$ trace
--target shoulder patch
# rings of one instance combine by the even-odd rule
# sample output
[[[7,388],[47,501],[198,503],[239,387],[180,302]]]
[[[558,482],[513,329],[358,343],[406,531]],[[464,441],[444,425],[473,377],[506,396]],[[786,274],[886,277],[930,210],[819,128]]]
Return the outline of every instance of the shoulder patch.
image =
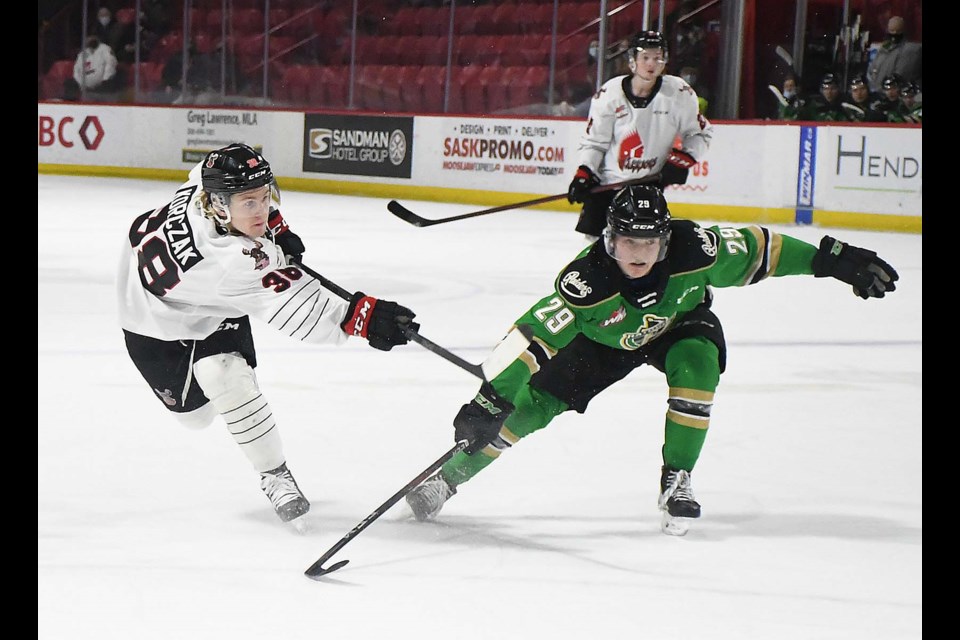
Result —
[[[719,245],[719,238],[715,232],[701,227],[692,221],[674,219],[671,223],[671,236],[668,257],[671,275],[675,275],[704,269],[709,267],[715,263]]]
[[[619,274],[610,270],[616,269],[616,265],[605,259],[606,255],[598,242],[589,251],[566,266],[560,273],[555,282],[555,289],[567,303],[576,307],[585,307],[594,305],[619,294]]]

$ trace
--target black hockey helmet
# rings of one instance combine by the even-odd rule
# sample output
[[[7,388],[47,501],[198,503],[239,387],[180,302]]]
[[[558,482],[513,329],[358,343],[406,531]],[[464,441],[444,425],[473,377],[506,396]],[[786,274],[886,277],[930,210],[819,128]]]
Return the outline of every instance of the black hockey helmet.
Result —
[[[639,32],[630,37],[628,42],[627,55],[634,58],[639,50],[652,49],[660,48],[663,53],[663,60],[666,61],[668,56],[668,50],[667,41],[661,32],[650,30]]]
[[[827,73],[822,76],[820,84],[821,87],[824,87],[832,85],[839,88],[841,83],[839,79],[836,74],[832,73]]]
[[[607,225],[616,234],[633,237],[666,237],[670,232],[671,216],[662,191],[658,186],[652,184],[631,185],[622,189],[615,195],[607,212]]]
[[[207,154],[202,164],[201,177],[203,189],[208,193],[232,194],[274,184],[274,176],[269,163],[260,153],[246,144],[236,143],[213,151]]]
[[[849,81],[849,88],[852,89],[862,86],[868,87],[868,83],[866,75],[862,73],[859,73],[852,76]]]
[[[604,231],[605,246],[608,254],[615,258],[613,239],[616,235],[638,238],[658,238],[662,240],[657,261],[663,260],[666,254],[671,232],[671,216],[661,187],[651,184],[629,186],[622,189],[615,195],[607,211],[607,225]]]
[[[201,164],[201,183],[204,191],[208,194],[210,207],[204,207],[204,214],[213,219],[220,225],[233,232],[230,202],[232,195],[267,186],[270,190],[271,208],[278,208],[280,204],[280,192],[270,165],[262,154],[246,144],[235,143],[208,153]]]
[[[915,82],[905,82],[901,87],[901,94],[904,96],[916,96],[920,92],[918,84]]]
[[[884,90],[889,89],[894,87],[901,88],[904,84],[904,80],[902,76],[898,74],[894,73],[885,77],[882,82],[882,87]]]

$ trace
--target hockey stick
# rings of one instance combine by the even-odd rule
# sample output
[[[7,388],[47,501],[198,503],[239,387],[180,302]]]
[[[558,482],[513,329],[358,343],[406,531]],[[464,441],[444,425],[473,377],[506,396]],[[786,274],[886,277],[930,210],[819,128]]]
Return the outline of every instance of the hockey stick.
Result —
[[[408,339],[418,343],[425,348],[479,378],[492,379],[499,371],[492,373],[501,363],[500,359],[495,359],[498,353],[507,358],[515,349],[518,356],[526,348],[532,336],[532,331],[527,325],[522,325],[510,332],[488,359],[479,365],[471,363],[421,335],[413,329],[407,329],[405,333]],[[326,288],[330,290],[343,299],[348,300],[352,299],[352,294],[335,283],[309,267],[301,263],[293,263],[318,281]],[[503,364],[503,369],[514,360],[515,356]],[[504,351],[499,351],[502,346]]]
[[[317,579],[346,565],[350,560],[341,560],[326,568],[321,566],[350,541],[376,520],[413,489],[434,473],[446,462],[456,454],[468,446],[469,442],[463,439],[449,450],[361,521],[309,567],[304,573],[308,578]],[[530,341],[532,334],[526,325],[520,325],[514,330],[495,348],[482,365],[467,370],[482,379],[488,381],[504,370],[525,350]]]
[[[768,88],[775,96],[779,103],[785,107],[789,105],[788,101],[779,89],[775,85],[769,84]]]
[[[841,105],[846,111],[854,113],[862,117],[865,116],[865,111],[861,108],[857,106],[847,102],[842,102]]]
[[[391,200],[387,206],[388,210],[399,218],[416,227],[425,227],[494,213],[502,211],[532,206],[566,198],[568,194],[564,193],[546,196],[534,199],[490,208],[469,213],[431,220],[422,217],[411,211],[395,200]],[[641,179],[625,181],[603,185],[591,189],[591,193],[597,193],[617,189],[631,185],[655,181],[650,176]]]
[[[457,453],[464,449],[468,444],[467,440],[462,440],[419,474],[385,502],[378,507],[345,535],[341,539],[310,566],[304,573],[308,577],[315,580],[348,564],[349,560],[341,560],[327,567],[321,566],[350,541],[381,516],[414,488],[434,473],[445,463]]]
[[[792,55],[787,52],[781,45],[777,45],[775,49],[775,53],[792,69],[794,69],[794,61]]]

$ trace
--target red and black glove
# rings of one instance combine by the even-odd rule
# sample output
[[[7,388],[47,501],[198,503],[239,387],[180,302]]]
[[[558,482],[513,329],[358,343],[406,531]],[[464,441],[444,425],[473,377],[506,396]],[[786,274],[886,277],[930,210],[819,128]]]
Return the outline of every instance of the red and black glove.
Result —
[[[698,162],[688,153],[679,149],[671,149],[667,162],[661,170],[661,186],[666,186],[672,184],[685,184],[688,176],[689,170]]]
[[[590,193],[592,189],[600,185],[600,180],[592,170],[585,165],[580,165],[575,175],[568,188],[568,194],[567,198],[570,203],[583,203]]]
[[[366,338],[371,346],[380,350],[389,351],[395,346],[406,344],[409,340],[407,334],[408,330],[416,331],[420,325],[411,321],[416,315],[410,309],[391,301],[377,299],[358,291],[351,298],[346,319],[340,324],[343,331],[349,335]]]
[[[300,263],[305,249],[304,245],[299,236],[292,232],[286,222],[283,218],[279,210],[273,210],[268,217],[268,227],[271,233],[273,241],[287,257],[289,261]]]

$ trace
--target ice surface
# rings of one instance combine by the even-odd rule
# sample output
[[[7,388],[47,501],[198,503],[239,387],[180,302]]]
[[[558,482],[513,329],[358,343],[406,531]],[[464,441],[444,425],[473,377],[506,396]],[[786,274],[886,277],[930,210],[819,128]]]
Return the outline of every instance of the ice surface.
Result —
[[[219,421],[204,431],[186,431],[167,414],[127,358],[115,317],[113,277],[118,252],[132,217],[167,201],[177,185],[167,182],[38,175],[38,638],[76,640],[436,638],[481,639],[902,640],[922,637],[922,236],[798,227],[773,227],[815,243],[824,232],[878,251],[902,275],[897,291],[884,300],[861,301],[841,282],[807,277],[772,279],[750,288],[717,290],[715,307],[729,340],[729,363],[718,390],[709,436],[692,481],[704,515],[684,539],[661,535],[656,502],[667,386],[658,371],[642,368],[595,399],[586,415],[566,414],[509,451],[450,500],[436,524],[413,522],[402,501],[335,555],[351,564],[317,583],[301,573],[341,537],[452,445],[452,417],[477,389],[476,379],[416,344],[381,353],[356,340],[340,347],[307,347],[256,323],[260,382],[281,425],[289,466],[313,504],[308,534],[298,535],[276,519],[250,466]],[[385,200],[284,192],[284,216],[307,244],[306,263],[346,288],[401,301],[417,312],[423,336],[478,364],[515,318],[549,290],[556,272],[584,245],[571,214],[515,210],[428,228],[411,227],[387,213]],[[483,207],[403,201],[426,218],[454,215]]]

